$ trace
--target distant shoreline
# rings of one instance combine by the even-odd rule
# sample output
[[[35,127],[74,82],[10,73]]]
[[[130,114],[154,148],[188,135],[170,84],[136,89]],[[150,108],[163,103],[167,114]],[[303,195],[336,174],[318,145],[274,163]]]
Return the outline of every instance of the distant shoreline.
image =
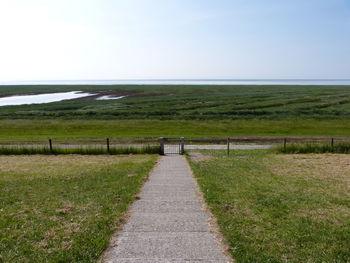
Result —
[[[0,81],[0,86],[31,85],[326,85],[350,85],[350,79],[140,79],[138,80],[39,80],[17,81]]]

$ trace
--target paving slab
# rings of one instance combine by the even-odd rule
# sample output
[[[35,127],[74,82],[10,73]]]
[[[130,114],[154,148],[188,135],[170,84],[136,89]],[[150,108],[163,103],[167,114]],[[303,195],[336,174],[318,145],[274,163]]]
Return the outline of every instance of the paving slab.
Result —
[[[213,228],[210,215],[206,209],[200,190],[192,175],[191,170],[185,157],[177,155],[162,156],[139,195],[139,200],[135,201],[130,210],[130,216],[122,231],[116,234],[104,256],[102,262],[115,263],[189,263],[194,262],[221,263],[232,262],[224,252],[224,248]]]
[[[198,212],[203,211],[203,206],[199,205],[198,206],[198,201],[179,200],[173,201],[146,201],[140,200],[135,203],[135,204],[133,208],[133,211],[137,212],[152,213],[172,213],[179,212],[177,213],[192,212]]]
[[[228,261],[224,260],[209,260],[207,259],[203,260],[199,259],[195,260],[190,260],[185,259],[181,260],[175,259],[174,260],[170,259],[156,259],[158,258],[150,259],[136,259],[124,258],[126,259],[120,258],[118,261],[118,263],[202,263],[200,262],[207,263],[225,263]],[[112,260],[110,261],[106,261],[107,263],[111,263],[116,262]]]
[[[206,212],[200,211],[201,212],[183,213],[134,213],[135,217],[134,220],[129,221],[124,227],[124,231],[129,232],[206,232],[208,229],[208,223],[209,217]]]
[[[183,192],[173,193],[170,195],[166,192],[146,192],[148,193],[143,193],[142,198],[142,200],[157,200],[162,201],[160,200],[166,201],[185,200],[198,200],[199,197],[200,199],[200,193],[193,193]]]
[[[213,239],[212,233],[204,232],[175,232],[171,233],[157,232],[122,232],[119,238],[115,252],[115,256],[123,258],[143,258],[148,259],[152,258],[165,259],[183,259],[202,260],[207,259],[216,260],[214,259],[224,260],[225,256],[218,251],[218,247]]]
[[[149,191],[166,192],[180,192],[195,191],[197,192],[198,190],[195,185],[190,184],[186,184],[182,185],[183,184],[173,184],[175,185],[167,184],[154,184],[150,185],[145,185],[144,190],[145,192]]]

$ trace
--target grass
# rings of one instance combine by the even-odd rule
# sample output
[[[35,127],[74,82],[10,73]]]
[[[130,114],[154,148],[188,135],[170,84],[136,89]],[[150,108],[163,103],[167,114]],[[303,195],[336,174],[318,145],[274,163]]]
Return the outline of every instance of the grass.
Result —
[[[350,199],[349,195],[350,161],[350,155],[333,154],[281,155],[262,150],[246,151],[235,150],[229,157],[224,151],[202,151],[194,155],[190,160],[191,165],[205,196],[207,202],[218,221],[219,226],[227,241],[232,257],[238,262],[266,262],[311,263],[322,262],[343,263],[350,262],[350,252],[349,248],[350,234]]]
[[[250,135],[289,136],[350,136],[350,122],[342,120],[261,120],[211,121],[205,120],[201,121],[163,120],[88,120],[0,120],[0,139],[46,139],[51,138],[55,139],[74,138],[148,138],[171,137],[184,137],[187,139],[237,136],[241,135],[246,136]]]
[[[297,144],[293,143],[293,144],[286,145],[286,147],[280,146],[275,149],[277,152],[291,154],[296,154],[317,153],[336,153],[349,154],[350,152],[350,144],[348,143],[338,143],[333,146],[332,146],[328,144],[320,144],[322,143],[314,144]]]
[[[113,232],[123,221],[123,217],[129,205],[133,200],[157,159],[156,155],[112,156],[51,156],[38,155],[34,156],[0,156],[0,262],[96,262],[106,247]]]
[[[298,119],[333,119],[348,120],[350,116],[350,86],[332,86],[270,85],[254,86],[250,85],[218,86],[210,86],[200,85],[196,86],[132,85],[83,85],[73,86],[69,85],[55,86],[44,85],[40,86],[0,86],[0,96],[5,96],[19,94],[30,94],[65,91],[84,91],[97,92],[102,95],[127,96],[119,100],[109,100],[103,101],[95,100],[96,97],[44,104],[13,106],[0,107],[0,118],[19,119],[27,118],[34,119],[124,119],[189,120],[239,120],[252,119],[275,120]]]
[[[6,147],[0,147],[0,155],[25,155],[40,154],[49,155],[70,154],[93,155],[107,154],[111,155],[134,154],[161,154],[160,146],[154,146],[132,147],[133,146],[126,147],[110,148],[108,152],[106,148],[87,147],[89,148],[84,147],[76,148],[55,148],[51,150],[49,147],[26,147],[22,146],[14,147],[16,146]]]

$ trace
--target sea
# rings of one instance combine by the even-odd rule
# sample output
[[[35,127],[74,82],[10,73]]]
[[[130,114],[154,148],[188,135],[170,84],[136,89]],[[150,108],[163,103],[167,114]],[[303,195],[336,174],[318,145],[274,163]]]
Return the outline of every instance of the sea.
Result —
[[[131,79],[126,80],[44,80],[0,81],[0,85],[350,85],[350,79]]]

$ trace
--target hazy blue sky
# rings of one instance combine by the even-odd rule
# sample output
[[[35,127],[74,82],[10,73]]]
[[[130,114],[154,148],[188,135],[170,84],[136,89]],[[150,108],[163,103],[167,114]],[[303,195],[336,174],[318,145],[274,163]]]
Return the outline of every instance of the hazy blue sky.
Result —
[[[350,0],[0,0],[0,80],[116,79],[165,78],[350,78]]]

